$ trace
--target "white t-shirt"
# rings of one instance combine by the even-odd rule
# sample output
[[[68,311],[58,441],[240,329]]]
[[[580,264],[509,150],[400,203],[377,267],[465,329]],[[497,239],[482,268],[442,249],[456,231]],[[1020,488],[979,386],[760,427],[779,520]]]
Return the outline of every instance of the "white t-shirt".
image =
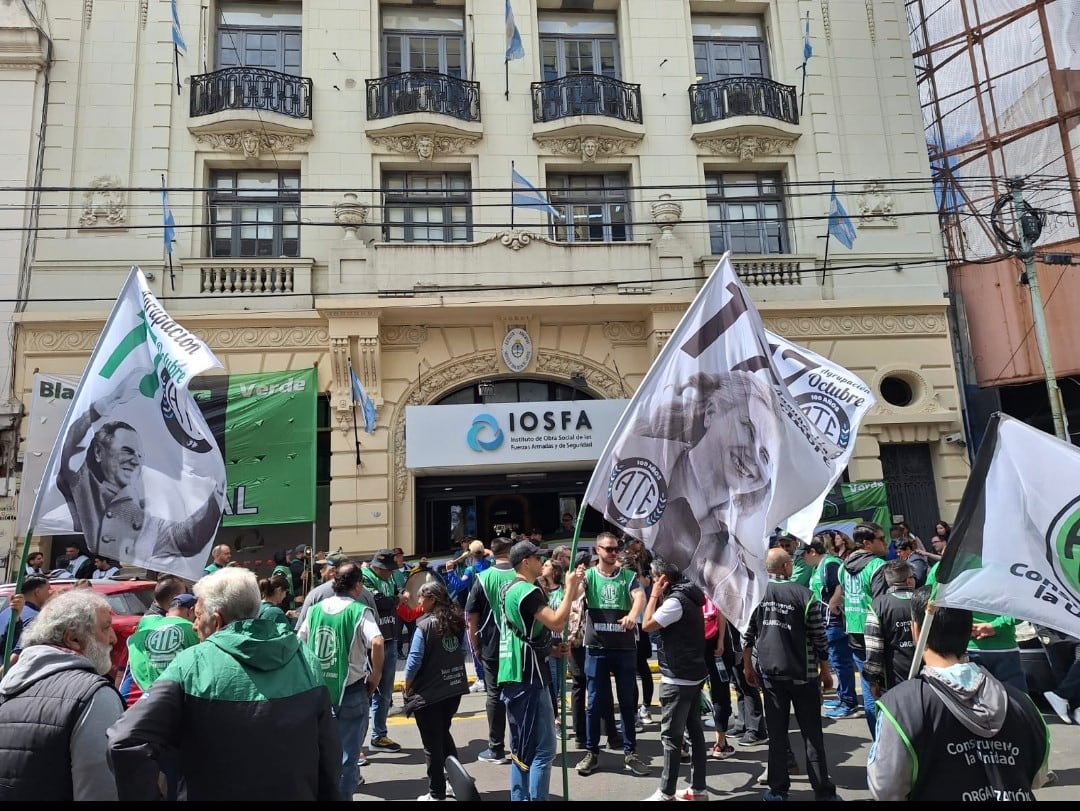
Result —
[[[679,621],[683,616],[682,603],[676,598],[668,595],[653,614],[653,620],[662,627],[666,628]],[[683,686],[694,686],[703,684],[704,679],[695,680],[678,679],[664,675],[661,671],[661,683]],[[702,649],[704,649],[704,636],[701,641]]]
[[[361,621],[358,623],[349,652],[349,667],[346,686],[351,685],[358,681],[366,679],[371,671],[368,653],[375,638],[383,638],[376,620],[375,612],[369,610],[364,611]],[[331,615],[339,614],[351,603],[355,601],[351,596],[344,596],[336,594],[318,603],[324,612]],[[296,636],[306,644],[309,637],[308,619],[306,616]]]

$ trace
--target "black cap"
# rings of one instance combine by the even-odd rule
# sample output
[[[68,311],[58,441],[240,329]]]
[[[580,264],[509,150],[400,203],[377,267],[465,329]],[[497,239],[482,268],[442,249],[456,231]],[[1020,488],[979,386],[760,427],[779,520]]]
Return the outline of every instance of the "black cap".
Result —
[[[391,571],[395,568],[394,553],[392,549],[381,549],[375,553],[369,565],[371,568],[382,569],[387,571]]]
[[[530,557],[537,556],[541,554],[540,548],[530,541],[520,541],[511,548],[509,555],[509,561],[511,565],[516,568],[520,563]]]

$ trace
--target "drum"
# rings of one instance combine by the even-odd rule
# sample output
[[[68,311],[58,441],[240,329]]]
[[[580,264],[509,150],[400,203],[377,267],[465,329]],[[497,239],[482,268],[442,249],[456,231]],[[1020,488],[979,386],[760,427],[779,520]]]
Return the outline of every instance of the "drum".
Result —
[[[419,603],[419,591],[421,586],[427,583],[438,579],[436,575],[429,570],[425,569],[413,573],[407,579],[405,585],[405,590],[410,595],[407,602],[410,608],[416,608]]]

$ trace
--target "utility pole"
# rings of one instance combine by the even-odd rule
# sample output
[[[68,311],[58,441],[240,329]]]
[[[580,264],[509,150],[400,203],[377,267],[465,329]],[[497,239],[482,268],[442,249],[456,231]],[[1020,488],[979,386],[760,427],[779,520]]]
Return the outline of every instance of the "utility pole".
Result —
[[[1035,337],[1043,367],[1051,415],[1056,436],[1067,442],[1071,442],[1060,390],[1052,361],[1049,337],[1047,331],[1044,308],[1034,261],[1033,243],[1039,238],[1042,228],[1041,218],[1025,201],[1023,195],[1024,180],[1019,177],[1013,177],[1006,182],[1011,194],[1019,239],[1019,258],[1024,262],[1025,272],[1021,281],[1029,287]]]

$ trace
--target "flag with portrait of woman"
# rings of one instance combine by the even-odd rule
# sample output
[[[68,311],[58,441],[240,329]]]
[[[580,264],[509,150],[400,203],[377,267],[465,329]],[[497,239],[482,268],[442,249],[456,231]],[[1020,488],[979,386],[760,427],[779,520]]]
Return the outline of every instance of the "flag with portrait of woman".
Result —
[[[677,565],[712,598],[727,618],[742,630],[762,597],[767,580],[764,563],[770,532],[787,518],[813,502],[834,482],[842,449],[809,420],[789,390],[757,310],[725,254],[662,349],[625,410],[595,468],[584,500],[627,534],[642,539],[653,553]]]

